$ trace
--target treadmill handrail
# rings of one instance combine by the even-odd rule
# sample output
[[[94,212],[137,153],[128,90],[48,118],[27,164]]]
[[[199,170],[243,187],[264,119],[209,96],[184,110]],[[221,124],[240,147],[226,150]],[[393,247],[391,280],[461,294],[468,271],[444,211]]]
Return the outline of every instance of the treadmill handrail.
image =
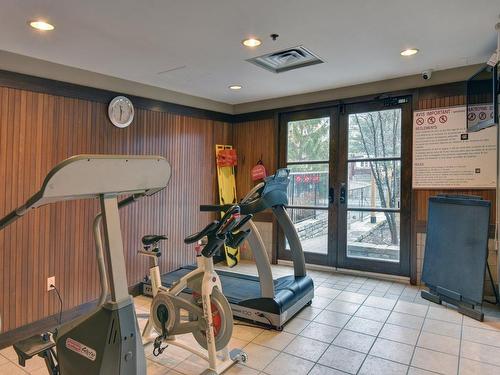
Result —
[[[274,214],[277,219],[278,223],[281,227],[288,242],[290,246],[291,258],[293,263],[294,269],[294,277],[302,277],[307,275],[306,267],[305,258],[301,242],[298,235],[294,225],[287,212],[284,206],[277,206],[272,208]]]
[[[249,220],[242,228],[244,230],[250,229],[250,234],[246,237],[252,251],[259,277],[261,297],[268,298],[274,298],[275,296],[274,281],[271,266],[267,252],[261,236],[253,220]]]
[[[252,199],[255,194],[265,186],[265,182],[260,182],[251,189],[244,197],[241,201],[240,204],[240,206],[246,204]]]

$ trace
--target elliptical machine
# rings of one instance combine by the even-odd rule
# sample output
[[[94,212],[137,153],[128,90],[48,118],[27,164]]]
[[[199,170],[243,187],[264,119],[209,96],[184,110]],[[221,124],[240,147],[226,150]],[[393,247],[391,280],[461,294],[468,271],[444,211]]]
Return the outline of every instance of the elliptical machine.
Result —
[[[214,268],[213,255],[225,244],[232,246],[239,246],[251,231],[239,231],[252,217],[248,216],[240,220],[240,206],[234,205],[228,210],[220,221],[215,221],[208,225],[201,231],[185,238],[184,242],[188,244],[199,243],[196,247],[196,268],[184,276],[168,289],[162,286],[159,270],[158,259],[161,254],[158,247],[158,242],[167,238],[161,235],[148,235],[141,238],[145,249],[138,252],[150,258],[150,272],[154,295],[148,320],[143,332],[143,343],[154,341],[153,355],[158,356],[170,345],[175,345],[192,353],[208,362],[208,367],[202,374],[207,375],[218,375],[237,362],[246,362],[247,354],[240,349],[228,350],[228,346],[233,330],[233,319],[230,305],[223,293],[220,280]],[[175,335],[190,333],[207,353],[177,341]],[[191,290],[190,298],[186,298],[179,296],[185,288]],[[188,312],[187,320],[182,320],[181,309]],[[153,329],[159,334],[155,339],[152,335]]]
[[[92,312],[60,326],[51,334],[36,335],[13,346],[23,367],[26,360],[38,355],[43,358],[51,375],[146,375],[146,362],[132,299],[128,292],[128,288],[119,215],[119,208],[132,203],[142,197],[152,195],[162,190],[167,184],[170,178],[170,164],[161,156],[151,156],[78,155],[68,159],[55,166],[48,174],[41,189],[24,204],[0,220],[0,230],[9,225],[31,210],[47,204],[62,201],[80,199],[99,199],[103,219],[104,241],[110,268],[107,272],[102,259],[98,259],[101,282],[109,280],[111,295],[110,300],[99,306]],[[127,194],[127,198],[119,202],[117,196]],[[107,285],[102,284],[102,290],[107,292]],[[96,237],[96,242],[101,240]]]

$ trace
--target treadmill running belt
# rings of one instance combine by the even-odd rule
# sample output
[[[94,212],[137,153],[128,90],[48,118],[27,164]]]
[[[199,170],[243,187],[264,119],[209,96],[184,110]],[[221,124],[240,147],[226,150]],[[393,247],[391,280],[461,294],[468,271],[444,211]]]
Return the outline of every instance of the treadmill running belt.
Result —
[[[246,304],[245,301],[255,300],[260,299],[260,282],[258,277],[249,275],[217,270],[221,281],[223,293],[231,304]],[[296,278],[292,275],[288,275],[274,280],[275,297],[273,306],[281,311],[285,310],[292,306],[296,301],[301,299],[313,286],[311,277],[300,277]],[[169,287],[176,281],[190,272],[195,269],[195,265],[188,265],[168,274],[162,275],[162,285]],[[185,292],[190,294],[191,290],[185,288]]]
[[[257,278],[253,279],[247,275],[238,274],[238,276],[246,276],[244,277],[234,277],[234,274],[226,273],[223,271],[217,271],[220,277],[222,286],[223,292],[229,302],[235,304],[243,300],[250,299],[259,298],[260,294],[260,284]],[[168,274],[162,275],[162,285],[169,287],[177,280],[189,273],[196,267],[193,266],[185,266]],[[186,292],[191,293],[191,290],[186,289]]]

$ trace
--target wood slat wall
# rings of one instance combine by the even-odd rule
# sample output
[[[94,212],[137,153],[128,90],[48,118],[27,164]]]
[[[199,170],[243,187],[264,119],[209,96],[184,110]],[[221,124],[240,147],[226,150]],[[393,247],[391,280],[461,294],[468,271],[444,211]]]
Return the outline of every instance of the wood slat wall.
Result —
[[[237,195],[239,199],[243,198],[247,193],[255,184],[251,177],[251,170],[256,164],[259,159],[262,159],[263,163],[267,170],[268,174],[272,174],[276,171],[277,165],[277,139],[276,128],[274,118],[237,123],[233,127],[233,136],[232,145],[236,148],[238,156],[238,163],[236,177],[236,181]]]
[[[210,218],[208,214],[199,214],[198,204],[215,201],[216,183],[213,149],[215,143],[226,143],[232,140],[232,124],[156,111],[137,109],[135,121],[126,129],[117,129],[107,120],[107,104],[4,87],[0,87],[0,216],[7,214],[38,190],[47,172],[58,162],[70,156],[83,153],[118,154],[158,154],[166,157],[172,166],[172,176],[169,186],[162,192],[124,209],[121,216],[129,286],[139,283],[147,272],[147,260],[136,254],[142,235],[150,233],[165,233],[170,237],[163,247],[161,268],[164,273],[195,259],[191,248],[183,244],[183,237],[201,228]],[[76,201],[57,204],[37,209],[0,232],[0,311],[4,332],[57,313],[59,308],[55,293],[46,293],[46,277],[54,276],[62,295],[65,310],[98,298],[99,286],[92,233],[92,220],[98,209],[98,202]]]

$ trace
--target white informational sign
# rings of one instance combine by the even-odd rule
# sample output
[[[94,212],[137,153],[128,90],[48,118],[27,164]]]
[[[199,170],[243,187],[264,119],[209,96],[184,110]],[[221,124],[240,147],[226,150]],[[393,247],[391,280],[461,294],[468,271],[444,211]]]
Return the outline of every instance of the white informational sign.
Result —
[[[496,188],[496,126],[472,133],[466,133],[466,106],[430,109],[414,112],[413,125],[413,189],[447,189]],[[493,109],[488,106],[483,106],[477,110],[478,118],[492,115],[488,112]]]

